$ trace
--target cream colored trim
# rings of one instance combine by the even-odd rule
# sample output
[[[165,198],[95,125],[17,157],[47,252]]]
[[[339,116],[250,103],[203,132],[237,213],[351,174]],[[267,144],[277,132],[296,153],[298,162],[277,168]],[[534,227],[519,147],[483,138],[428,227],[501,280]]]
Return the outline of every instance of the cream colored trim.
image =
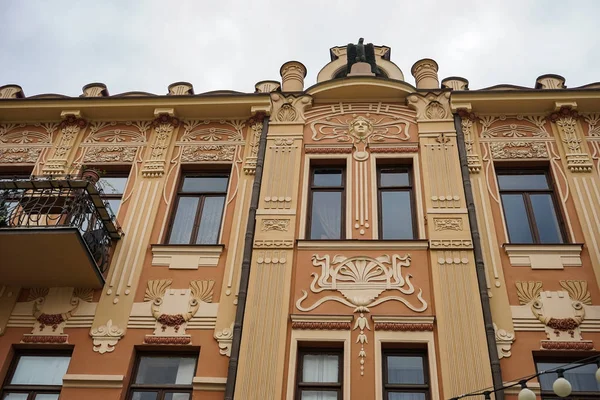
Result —
[[[465,208],[461,208],[445,209],[439,208],[437,209],[429,208],[425,211],[429,214],[467,214],[467,209]]]
[[[579,244],[565,245],[524,245],[504,244],[504,248],[513,267],[524,266],[534,269],[562,269],[565,267],[578,267],[582,266],[581,253],[583,245]]]
[[[123,386],[124,375],[107,375],[85,374],[65,374],[63,377],[63,387],[70,388],[93,388],[97,389],[120,388],[124,387]]]
[[[377,175],[376,168],[378,159],[411,159],[411,164],[413,175],[413,183],[414,207],[416,207],[416,212],[418,232],[417,239],[425,239],[424,210],[422,196],[420,163],[418,153],[379,154],[375,153],[371,155],[371,189],[372,197],[371,201],[372,205],[372,231],[373,239],[377,240],[379,237],[378,199],[377,184]]]
[[[291,317],[292,322],[352,322],[355,317],[352,315],[325,315],[303,314],[292,314]]]
[[[436,317],[432,316],[378,316],[372,315],[371,317],[374,322],[379,323],[433,323]]]
[[[299,225],[299,238],[302,239],[306,238],[306,226],[307,214],[309,173],[311,164],[311,160],[320,159],[346,159],[346,186],[345,190],[346,210],[346,225],[346,238],[352,238],[352,216],[351,212],[352,176],[352,154],[305,154],[301,186],[302,184],[302,192]]]
[[[223,246],[218,245],[214,246],[163,246],[153,245],[152,250],[153,255],[152,262],[152,266],[167,266],[171,269],[197,269],[200,267],[216,267],[223,251]]]
[[[430,246],[427,240],[403,241],[388,241],[366,240],[335,240],[329,241],[307,240],[297,240],[297,249],[316,250],[328,249],[361,250],[377,249],[382,250],[413,249],[426,249]]]
[[[192,381],[193,390],[202,391],[225,391],[225,387],[227,378],[221,377],[194,377]]]
[[[351,366],[352,362],[351,351],[351,331],[301,330],[292,330],[290,346],[290,352],[287,385],[287,389],[286,400],[293,400],[296,380],[296,371],[298,347],[299,343],[304,342],[343,342],[344,365],[343,376],[343,400],[351,400],[351,390],[350,386],[351,380]]]
[[[437,363],[435,355],[435,351],[434,336],[433,332],[399,332],[375,331],[375,355],[374,359],[375,365],[375,383],[376,391],[374,400],[383,400],[382,371],[382,348],[385,343],[425,343],[427,346],[427,352],[428,356],[431,400],[440,400]]]
[[[518,395],[521,390],[521,387],[519,383],[518,385],[518,381],[508,381],[503,383],[504,386],[509,385],[515,384],[515,386],[508,388],[504,390],[504,394],[513,395]],[[539,382],[534,382],[530,381],[528,382],[527,383],[527,387],[531,390],[538,396],[541,394],[541,391]]]

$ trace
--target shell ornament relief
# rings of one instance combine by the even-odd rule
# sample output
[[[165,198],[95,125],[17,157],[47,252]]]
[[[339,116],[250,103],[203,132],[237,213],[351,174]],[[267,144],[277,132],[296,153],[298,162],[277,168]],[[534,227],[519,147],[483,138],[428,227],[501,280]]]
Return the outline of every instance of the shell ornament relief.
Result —
[[[414,304],[405,297],[415,294],[416,290],[411,281],[412,274],[402,275],[402,268],[409,268],[411,260],[410,255],[384,255],[374,258],[367,256],[358,256],[348,257],[341,255],[334,255],[332,261],[329,255],[320,256],[316,254],[312,258],[313,266],[321,269],[320,274],[315,272],[311,274],[313,280],[310,285],[310,291],[315,294],[327,291],[333,294],[318,299],[310,305],[303,305],[309,296],[308,291],[302,290],[302,295],[296,302],[296,308],[304,313],[314,310],[326,302],[337,302],[352,308],[357,317],[352,330],[358,332],[356,343],[360,343],[361,347],[359,353],[361,376],[364,375],[364,366],[367,354],[363,346],[368,343],[367,331],[371,330],[365,314],[369,313],[371,308],[388,301],[394,301],[402,303],[411,310],[415,312],[423,312],[429,306],[422,296],[422,289],[418,290],[416,297],[418,304]]]

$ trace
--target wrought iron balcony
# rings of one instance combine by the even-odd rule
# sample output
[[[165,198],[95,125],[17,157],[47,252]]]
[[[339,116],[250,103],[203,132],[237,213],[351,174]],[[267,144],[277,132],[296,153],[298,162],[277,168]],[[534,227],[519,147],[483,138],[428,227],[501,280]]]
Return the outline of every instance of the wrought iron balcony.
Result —
[[[67,176],[63,177],[33,177],[29,179],[0,180],[0,285],[10,285],[26,287],[38,287],[65,286],[102,288],[108,266],[112,243],[121,237],[120,228],[108,203],[102,199],[102,190],[90,181],[76,177]]]

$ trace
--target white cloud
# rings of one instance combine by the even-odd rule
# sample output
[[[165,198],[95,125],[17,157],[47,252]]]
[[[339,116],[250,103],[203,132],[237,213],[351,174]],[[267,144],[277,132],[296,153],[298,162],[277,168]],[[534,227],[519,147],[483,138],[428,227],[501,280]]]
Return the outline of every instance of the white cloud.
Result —
[[[251,2],[224,0],[217,2],[128,0],[80,1],[30,1],[6,0],[0,2],[0,14],[4,22],[0,25],[0,84],[17,83],[23,87],[27,95],[52,92],[75,96],[80,94],[82,85],[96,81],[105,82],[112,94],[136,90],[164,94],[169,84],[178,81],[190,81],[197,93],[222,89],[252,92],[256,81],[278,78],[281,64],[292,59],[303,62],[308,67],[307,86],[314,84],[318,72],[329,60],[329,48],[355,41],[362,35],[367,41],[392,47],[392,60],[400,66],[408,82],[413,83],[409,69],[416,60],[426,57],[434,58],[440,66],[440,78],[456,75],[468,78],[472,90],[500,83],[509,83],[532,87],[537,76],[548,73],[565,75],[569,88],[600,80],[594,69],[600,58],[597,51],[599,43],[595,17],[600,9],[600,2],[580,1],[575,4],[543,1],[376,1],[314,1],[293,2],[258,0]]]

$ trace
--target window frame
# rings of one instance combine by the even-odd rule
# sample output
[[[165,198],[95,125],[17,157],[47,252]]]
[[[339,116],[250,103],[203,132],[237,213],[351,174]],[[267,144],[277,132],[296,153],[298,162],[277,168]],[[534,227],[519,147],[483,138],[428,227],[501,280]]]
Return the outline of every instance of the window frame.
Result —
[[[110,193],[106,193],[103,187],[102,193],[100,196],[103,201],[108,200],[122,200],[128,185],[129,181],[130,172],[122,171],[110,171],[100,177],[100,182],[104,178],[126,178],[125,185],[122,193],[118,194]],[[115,215],[119,212],[121,204],[120,202],[118,210],[112,210]]]
[[[415,240],[418,236],[418,228],[416,222],[415,196],[414,191],[414,179],[413,170],[411,165],[393,164],[380,164],[376,166],[377,203],[378,211],[377,215],[378,221],[378,236],[379,240]],[[408,192],[411,209],[412,238],[402,239],[385,239],[383,233],[383,219],[382,192]],[[408,186],[381,186],[381,174],[382,170],[394,170],[408,173]]]
[[[23,349],[15,351],[0,390],[0,398],[4,398],[5,395],[9,394],[18,393],[27,394],[27,400],[33,400],[39,394],[59,394],[59,399],[63,386],[64,385],[37,385],[33,384],[27,385],[18,385],[10,384],[10,380],[12,379],[17,368],[21,357],[26,356],[51,357],[69,357],[69,365],[72,358],[72,351],[68,350],[27,350]]]
[[[308,200],[306,222],[306,238],[309,240],[346,240],[346,188],[347,184],[346,179],[346,166],[333,164],[333,165],[310,165],[308,188]],[[337,239],[313,239],[311,230],[312,226],[314,197],[313,196],[315,192],[341,192],[340,205],[340,215],[341,219],[340,224],[340,237]],[[316,170],[341,170],[341,186],[314,186],[314,178]]]
[[[219,244],[219,239],[223,226],[223,219],[227,205],[227,197],[231,176],[230,171],[222,171],[199,172],[183,172],[180,177],[177,190],[174,205],[171,210],[170,220],[168,228],[168,232],[166,236],[165,245],[186,245],[201,246],[205,245],[212,246]],[[219,228],[217,232],[217,239],[215,243],[205,244],[201,244],[195,243],[200,226],[203,209],[206,197],[219,197],[224,196],[224,201]],[[179,207],[179,203],[182,197],[198,197],[199,199],[196,209],[196,214],[194,218],[194,224],[190,236],[190,243],[170,243],[171,238],[177,213]],[[222,177],[227,178],[227,184],[224,192],[183,192],[183,187],[186,177]]]
[[[516,244],[542,245],[547,244],[552,245],[569,244],[568,236],[566,234],[565,225],[565,221],[560,204],[557,200],[555,186],[549,170],[543,168],[514,170],[506,168],[497,168],[495,170],[500,202],[502,209],[504,222],[509,243]],[[561,242],[551,243],[547,243],[541,242],[530,198],[531,194],[549,194],[554,208],[559,228],[559,234],[562,240]],[[532,238],[532,243],[512,242],[510,236],[504,204],[502,197],[503,194],[521,195],[523,199],[526,214],[528,219],[528,223]],[[505,189],[501,189],[499,178],[502,175],[544,175],[546,181],[548,185],[548,189],[531,189],[525,190]]]
[[[136,384],[135,382],[137,374],[139,370],[140,362],[143,357],[181,358],[195,358],[194,372],[192,378],[196,376],[198,365],[198,361],[199,357],[198,353],[190,352],[172,352],[168,353],[164,352],[149,352],[144,351],[136,353],[129,386],[127,390],[126,400],[132,400],[133,396],[135,392],[156,392],[157,394],[156,400],[163,400],[166,393],[189,393],[189,400],[192,400],[193,396],[193,381],[189,385],[173,384],[161,384],[157,385],[141,384]]]
[[[326,347],[313,347],[299,347],[296,356],[296,373],[295,392],[294,396],[296,400],[301,400],[301,395],[303,390],[327,391],[336,392],[338,400],[342,400],[344,397],[344,348]],[[334,355],[338,356],[338,382],[332,383],[334,382],[302,382],[304,363],[304,356],[309,354],[330,355]]]
[[[382,351],[382,379],[383,399],[388,400],[388,395],[391,393],[425,393],[425,400],[429,400],[431,396],[431,382],[429,362],[429,357],[426,349],[412,349],[384,348]],[[387,361],[389,356],[409,356],[413,357],[418,356],[423,360],[423,368],[424,384],[394,384],[388,382],[388,363]]]
[[[594,354],[586,354],[575,357],[572,354],[567,357],[544,355],[534,355],[533,361],[537,373],[541,372],[538,366],[538,363],[549,363],[568,364],[591,356]],[[568,397],[568,399],[575,400],[588,400],[597,399],[599,395],[599,392],[579,392],[573,391]],[[540,396],[541,400],[559,400],[562,399],[551,390],[542,390],[541,381],[538,380],[540,385]],[[600,359],[595,364],[600,369]]]

